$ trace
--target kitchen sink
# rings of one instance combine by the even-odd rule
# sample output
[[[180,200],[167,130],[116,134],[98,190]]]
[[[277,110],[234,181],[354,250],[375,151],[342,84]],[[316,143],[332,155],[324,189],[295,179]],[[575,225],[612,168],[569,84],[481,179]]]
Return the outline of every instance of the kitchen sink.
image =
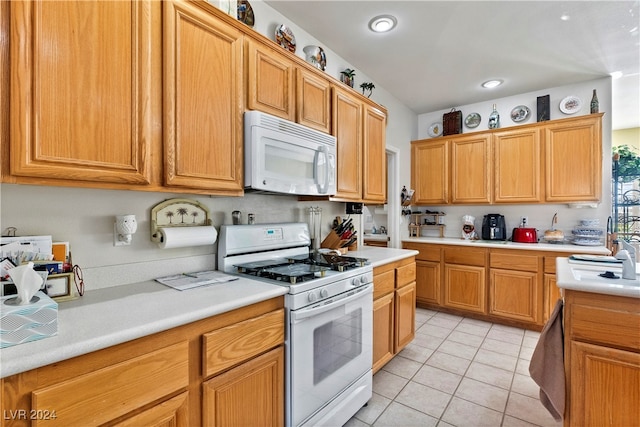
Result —
[[[571,267],[571,272],[574,279],[581,282],[598,283],[612,285],[636,286],[640,287],[640,273],[636,273],[636,280],[624,279],[622,277],[622,268],[587,268],[580,266],[582,267]],[[604,274],[616,277],[603,277]]]

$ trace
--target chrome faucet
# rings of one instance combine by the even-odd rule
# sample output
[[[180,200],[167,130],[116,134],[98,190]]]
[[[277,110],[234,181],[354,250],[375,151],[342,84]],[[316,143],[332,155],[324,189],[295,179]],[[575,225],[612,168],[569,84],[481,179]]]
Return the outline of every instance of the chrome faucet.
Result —
[[[622,240],[622,244],[624,249],[619,251],[615,255],[616,259],[622,260],[623,268],[622,274],[622,278],[625,279],[636,280],[636,253],[635,248],[626,241]]]

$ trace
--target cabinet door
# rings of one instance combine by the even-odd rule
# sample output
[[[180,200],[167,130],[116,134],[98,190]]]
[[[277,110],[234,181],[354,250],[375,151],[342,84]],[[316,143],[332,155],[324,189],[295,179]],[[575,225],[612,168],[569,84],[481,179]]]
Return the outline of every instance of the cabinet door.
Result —
[[[438,305],[442,305],[441,292],[441,281],[440,277],[441,273],[440,262],[425,261],[417,260],[416,263],[416,296],[417,302],[422,303]]]
[[[374,300],[373,305],[373,372],[376,372],[390,360],[394,357],[394,293],[391,293]]]
[[[188,392],[184,392],[172,398],[158,404],[132,417],[113,425],[115,427],[137,427],[141,426],[150,427],[188,427]]]
[[[579,120],[550,124],[545,129],[545,197],[547,202],[599,201],[601,196],[602,180],[602,146],[601,115],[593,115]]]
[[[541,146],[539,129],[528,129],[526,130],[515,130],[493,133],[494,177],[494,191],[493,202],[498,203],[519,203],[542,202],[540,181],[541,167]]]
[[[331,133],[331,86],[329,81],[320,77],[315,74],[301,68],[297,68],[296,115],[296,122],[326,133]]]
[[[212,427],[217,426],[271,426],[275,427],[284,425],[284,351],[282,346],[269,352],[250,360],[239,366],[215,377],[203,383],[203,425]]]
[[[448,307],[486,314],[486,271],[484,267],[450,264],[445,264],[444,269],[444,305]]]
[[[362,103],[340,88],[334,87],[333,92],[333,115],[332,119],[333,127],[332,134],[337,138],[337,191],[335,195],[335,200],[345,200],[362,201],[362,159],[363,151],[362,147],[363,135],[363,107]]]
[[[636,426],[640,425],[640,363],[640,354],[575,341],[571,341],[571,376],[570,381],[571,393],[568,426]]]
[[[544,301],[543,305],[544,310],[543,315],[543,323],[547,322],[556,305],[558,301],[561,297],[561,291],[556,282],[556,278],[555,274],[548,274],[544,273]]]
[[[188,3],[168,1],[164,3],[164,94],[163,98],[164,126],[165,185],[203,189],[239,195],[243,190],[242,87],[242,34],[211,16],[201,9]]]
[[[363,146],[364,150],[363,157],[363,201],[367,203],[385,203],[386,199],[386,188],[387,184],[386,173],[386,116],[382,111],[367,105],[364,111],[364,121]]]
[[[138,185],[150,183],[151,148],[153,143],[153,108],[151,59],[152,55],[152,22],[159,13],[160,4],[150,1],[119,2],[82,1],[48,2],[11,1],[11,92],[10,109],[11,173],[16,176]]]
[[[437,141],[416,141],[412,143],[411,150],[411,185],[415,192],[412,204],[444,204],[448,203],[449,175],[449,157],[447,141],[443,140]]]
[[[496,269],[491,268],[490,273],[489,298],[489,314],[509,319],[537,323],[541,323],[541,304],[542,300],[541,287],[538,273],[534,272],[519,271]]]
[[[295,88],[294,84],[295,72],[293,62],[277,51],[253,41],[247,40],[247,61],[248,65],[247,76],[248,91],[247,106],[248,110],[259,110],[295,122],[295,101],[294,94]]]
[[[395,331],[394,352],[398,353],[408,344],[412,341],[415,336],[416,287],[416,282],[411,283],[395,291]]]
[[[490,192],[491,186],[490,161],[491,156],[490,134],[456,138],[450,141],[451,147],[451,203],[488,203],[492,200]]]

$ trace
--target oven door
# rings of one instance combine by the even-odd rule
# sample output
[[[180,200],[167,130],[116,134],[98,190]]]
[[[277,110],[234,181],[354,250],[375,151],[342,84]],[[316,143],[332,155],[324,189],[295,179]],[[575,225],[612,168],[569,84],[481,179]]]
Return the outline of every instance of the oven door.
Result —
[[[289,361],[290,365],[288,394],[291,413],[291,425],[297,426],[333,400],[337,395],[369,371],[372,366],[372,350],[373,284],[368,284],[305,308],[290,312]]]

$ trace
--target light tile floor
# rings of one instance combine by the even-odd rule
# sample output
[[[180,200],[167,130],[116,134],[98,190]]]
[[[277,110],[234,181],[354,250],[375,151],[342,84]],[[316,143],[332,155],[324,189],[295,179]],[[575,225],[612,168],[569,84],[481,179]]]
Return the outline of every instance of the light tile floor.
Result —
[[[344,427],[386,426],[455,427],[497,426],[510,427],[541,426],[561,427],[563,422],[556,422],[539,401],[539,388],[529,376],[528,366],[540,333],[419,308],[416,314],[416,338],[373,377],[373,398]]]

